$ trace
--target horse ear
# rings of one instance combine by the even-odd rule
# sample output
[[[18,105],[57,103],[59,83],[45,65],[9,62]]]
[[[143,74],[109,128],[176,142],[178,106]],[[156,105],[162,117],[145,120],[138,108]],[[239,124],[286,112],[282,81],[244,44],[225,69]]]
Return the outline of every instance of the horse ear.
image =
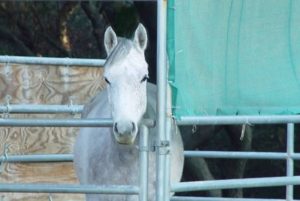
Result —
[[[116,34],[110,25],[106,30],[104,36],[104,43],[107,55],[111,55],[110,54],[117,45],[117,38]]]
[[[140,23],[139,24],[135,32],[134,38],[134,42],[136,43],[138,47],[144,51],[146,49],[147,45],[148,38],[147,36],[147,32],[144,26]]]

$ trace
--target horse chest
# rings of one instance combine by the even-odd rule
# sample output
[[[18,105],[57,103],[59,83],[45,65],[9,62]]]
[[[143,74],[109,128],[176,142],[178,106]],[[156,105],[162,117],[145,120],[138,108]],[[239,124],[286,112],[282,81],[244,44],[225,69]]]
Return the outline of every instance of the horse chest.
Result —
[[[139,153],[138,149],[134,146],[135,147],[129,147],[117,145],[114,141],[109,141],[105,143],[99,143],[103,146],[97,146],[94,148],[90,147],[90,160],[88,161],[89,165],[90,177],[91,180],[95,180],[94,183],[111,184],[136,184],[138,180],[138,171],[139,165],[138,163]]]

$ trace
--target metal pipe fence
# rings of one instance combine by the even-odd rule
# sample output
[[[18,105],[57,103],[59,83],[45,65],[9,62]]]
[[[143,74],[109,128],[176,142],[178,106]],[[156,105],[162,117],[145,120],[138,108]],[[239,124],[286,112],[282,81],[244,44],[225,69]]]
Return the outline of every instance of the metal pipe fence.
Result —
[[[293,160],[300,160],[300,153],[293,153],[294,135],[294,123],[288,123],[288,140],[287,151],[286,153],[258,152],[229,152],[207,151],[185,151],[185,157],[234,158],[263,159],[274,159],[287,160],[287,177],[273,178],[248,179],[238,180],[210,181],[192,182],[176,184],[171,187],[171,190],[175,192],[202,190],[207,190],[219,188],[241,188],[252,187],[275,186],[287,186],[287,199],[292,200],[293,185],[300,185],[300,177],[293,176]],[[111,188],[105,187],[100,187],[84,186],[55,185],[55,189],[50,183],[46,188],[30,184],[13,185],[1,184],[0,187],[0,191],[5,192],[45,192],[84,193],[120,193],[129,192],[127,187],[122,190],[108,190]],[[0,126],[72,126],[76,127],[91,126],[112,126],[112,120],[108,119],[88,119],[90,120],[74,119],[48,120],[41,119],[0,119]],[[286,123],[287,120],[295,123],[299,122],[299,116],[228,116],[226,117],[204,117],[198,118],[193,122],[187,121],[190,123],[200,125],[212,124],[247,123],[253,124],[262,123]],[[63,155],[47,155],[1,156],[1,162],[59,162],[72,161],[73,157],[70,153]],[[143,122],[149,126],[154,126],[154,120],[146,120]],[[184,125],[186,124],[185,120],[178,120],[178,125]],[[174,200],[184,199],[177,196]],[[143,181],[145,190],[145,181],[141,180],[141,185]],[[140,188],[134,192],[141,192]],[[251,199],[255,201],[260,199]],[[144,190],[143,193],[145,198]]]
[[[293,172],[288,169],[287,171],[291,173],[286,177],[245,179],[242,179],[209,181],[193,182],[184,182],[177,184],[171,185],[171,190],[175,192],[192,191],[231,188],[247,188],[254,187],[277,186],[287,186],[287,196],[293,196],[290,193],[289,186],[300,185],[300,176],[293,176]],[[290,123],[288,125],[288,134],[287,139],[288,144],[287,149],[290,150],[288,153],[279,153],[265,152],[261,153],[253,152],[234,152],[230,154],[230,152],[217,152],[209,151],[203,152],[199,151],[195,152],[195,156],[193,152],[185,151],[185,157],[210,157],[219,158],[217,157],[226,158],[224,157],[231,158],[270,159],[295,160],[299,160],[299,154],[293,152],[293,147],[290,146],[294,143],[293,136],[294,129],[293,128],[294,124]],[[72,161],[72,155],[65,155],[60,158],[55,158],[59,155],[49,155],[47,156],[43,155],[38,156],[16,156],[8,156],[4,160],[2,156],[2,161],[11,162],[21,162],[30,161],[34,162],[43,161],[56,161],[57,159],[61,161]],[[20,186],[16,185],[3,187],[0,184],[0,191],[11,192],[19,191],[22,192],[42,192],[39,188],[35,189],[36,186],[28,185],[27,184]],[[69,193],[73,192],[76,193],[83,192],[87,193],[84,188],[80,190],[72,188],[68,188],[71,186],[59,185],[55,186],[61,190],[51,188],[47,188],[47,192],[62,192]],[[92,191],[95,193],[108,192],[106,191]],[[173,200],[180,200],[180,197],[177,197]],[[145,140],[143,145],[145,147]],[[238,118],[244,118],[242,117],[235,117]],[[254,200],[260,200],[258,199],[251,199]],[[20,188],[23,186],[24,189]]]
[[[98,185],[54,184],[14,184],[0,183],[0,192],[8,192],[31,193],[35,192],[38,193],[81,193],[104,194],[134,194],[138,195],[140,201],[147,201],[148,196],[148,129],[147,125],[150,126],[154,126],[154,121],[150,120],[150,121],[147,120],[142,122],[146,124],[141,125],[140,140],[139,153],[140,151],[140,186],[128,185]],[[73,162],[73,154],[58,154],[36,155],[16,155],[10,156],[4,150],[4,154],[0,158],[1,165],[8,162]],[[9,124],[5,124],[5,126],[11,125],[16,126],[40,126],[45,124],[43,119],[42,124],[37,120],[32,120],[29,125],[27,120],[21,120],[16,122],[13,118]],[[80,124],[81,120],[85,125],[90,127],[91,125],[99,127],[103,127],[112,126],[112,120],[107,120],[99,119],[99,121],[91,124],[79,119],[75,121]],[[58,126],[78,126],[78,124],[70,124],[61,120],[59,124],[51,125]],[[54,122],[58,122],[55,119]],[[53,120],[48,120],[49,122]],[[70,122],[74,123],[73,121]]]
[[[293,147],[294,139],[294,123],[300,123],[300,116],[296,115],[290,115],[270,116],[213,116],[191,117],[183,117],[177,120],[177,125],[198,125],[243,124],[267,124],[288,123],[288,144],[286,153],[262,152],[231,152],[209,151],[185,151],[185,157],[223,158],[229,158],[236,159],[240,158],[253,159],[278,159],[287,161],[287,177],[275,178],[260,178],[252,180],[247,179],[230,181],[207,181],[187,183],[182,183],[170,186],[172,191],[182,191],[207,190],[218,188],[223,188],[223,186],[240,188],[253,187],[253,185],[257,187],[282,185],[287,187],[287,200],[293,200],[293,185],[299,185],[300,178],[293,175],[293,160],[300,160],[300,153],[294,153]],[[62,127],[87,127],[112,126],[112,119],[16,119],[4,118],[0,120],[0,126],[37,127],[45,126]],[[58,185],[56,183],[54,189],[52,184],[48,184],[46,192],[83,193],[119,193],[134,192],[134,194],[140,194],[141,199],[145,200],[147,196],[145,179],[146,175],[145,166],[140,168],[143,173],[143,178],[140,182],[141,187],[126,187],[122,190],[110,191],[110,187],[80,186],[71,186],[62,184]],[[40,114],[49,113],[79,113],[83,110],[83,105],[30,105],[26,104],[18,105],[11,105],[9,104],[0,106],[0,112],[5,113],[36,113]],[[0,157],[0,162],[71,162],[73,158],[72,154],[64,154],[62,155],[52,154],[50,155],[30,155],[16,156],[4,155]],[[26,184],[14,185],[0,184],[0,191],[4,192],[43,192],[43,188],[38,185]],[[157,155],[162,159],[157,160],[161,171],[158,182],[163,182],[159,185],[164,185],[164,193],[161,189],[157,196],[164,200],[168,195],[166,192],[168,188],[165,176],[167,172],[166,167],[166,156]],[[170,200],[204,200],[217,200],[220,198],[195,198],[175,197]],[[142,123],[151,127],[155,126],[155,121],[146,118]],[[72,59],[62,64],[65,65],[84,65],[81,63],[72,62]],[[167,139],[164,133],[166,125],[161,125],[162,140]],[[161,121],[169,121],[162,110]],[[53,60],[45,62],[39,59],[39,64],[50,64],[46,62],[55,62]],[[162,102],[169,101],[164,97],[161,101],[161,108],[166,105]],[[16,61],[14,57],[10,57],[9,61],[6,56],[6,62]],[[146,158],[141,159],[141,164],[145,164]],[[27,59],[22,58],[19,62],[23,62]],[[50,63],[56,65],[62,65],[57,63]],[[231,197],[230,200],[238,200]],[[261,199],[250,199],[256,201]],[[267,179],[267,183],[262,181]],[[239,199],[243,201],[248,199]]]
[[[261,152],[234,152],[200,151],[195,152],[189,151],[185,151],[185,157],[225,158],[272,159],[287,160],[287,170],[286,177],[257,178],[207,181],[184,182],[176,184],[169,184],[169,179],[165,176],[169,174],[169,157],[168,153],[157,149],[157,182],[156,197],[157,201],[170,201],[169,192],[176,192],[234,188],[243,188],[273,186],[286,186],[286,200],[293,200],[294,185],[300,185],[300,176],[294,176],[294,160],[300,160],[300,153],[294,153],[294,123],[300,123],[300,115],[286,115],[274,116],[215,116],[183,117],[176,120],[178,125],[197,125],[262,124],[276,124],[281,123],[288,124],[287,129],[287,152],[283,153]],[[119,186],[114,185],[106,186],[84,185],[54,184],[0,184],[0,192],[27,192],[60,193],[103,193],[126,194],[139,194],[140,200],[147,201],[147,164],[148,158],[146,145],[148,132],[146,127],[142,125],[143,136],[140,140],[140,171],[141,173],[139,187],[135,186]],[[158,60],[157,79],[158,83],[157,106],[157,126],[158,132],[157,139],[158,147],[167,140],[169,140],[168,126],[169,116],[167,116],[167,104],[170,100],[166,97],[167,91],[166,44],[166,0],[157,0],[158,16],[158,31],[157,52]],[[62,127],[85,127],[112,126],[112,119],[16,119],[4,118],[0,120],[0,126],[37,127],[45,126]],[[106,60],[96,59],[47,58],[37,57],[0,56],[0,63],[11,64],[11,63],[26,64],[63,66],[102,67]],[[7,104],[0,107],[0,112],[5,113],[78,113],[82,111],[83,105],[77,105],[11,105]],[[4,154],[0,159],[1,162],[61,162],[72,161],[74,157],[70,154],[58,155],[36,155],[12,156]],[[283,199],[258,199],[236,198],[214,198],[174,197],[170,200],[195,200],[218,201],[222,200],[255,201],[278,201]],[[155,125],[155,121],[147,119],[141,123],[151,127]]]
[[[107,185],[103,186],[89,185],[50,184],[0,184],[0,192],[19,192],[28,193],[32,192],[43,193],[83,193],[106,194],[135,194],[139,195],[141,201],[147,201],[147,193],[148,163],[147,165],[148,155],[146,147],[148,143],[148,127],[152,127],[155,126],[155,120],[145,119],[141,121],[142,127],[140,146],[145,148],[140,150],[140,170],[142,174],[140,178],[140,186],[120,185]],[[0,127],[6,127],[10,126],[17,127],[110,127],[113,123],[111,119],[37,119],[13,119],[6,115],[4,115],[5,118],[0,119]],[[102,67],[106,60],[96,59],[82,59],[60,58],[46,58],[30,57],[8,56],[0,56],[0,63],[4,63],[7,65],[12,63],[42,65],[69,66],[96,67]],[[69,113],[74,114],[82,112],[83,108],[83,105],[74,105],[71,103],[68,105],[47,105],[11,104],[8,102],[0,106],[0,110],[3,114],[20,113],[54,114],[61,113]],[[5,152],[0,158],[0,163],[17,162],[69,162],[73,161],[73,154],[58,154],[36,155],[9,155]]]
[[[286,160],[286,177],[280,177],[257,178],[245,179],[239,179],[225,180],[185,182],[174,184],[171,188],[173,192],[181,192],[196,191],[218,189],[263,187],[286,186],[286,199],[284,200],[290,201],[294,200],[294,185],[300,185],[300,176],[294,176],[294,160],[299,160],[300,154],[294,152],[294,124],[300,122],[300,115],[282,115],[280,116],[270,115],[264,116],[217,116],[205,117],[207,116],[199,117],[183,117],[177,120],[178,125],[208,125],[253,124],[287,124],[287,151],[283,153],[269,152],[243,152],[233,151],[235,152],[227,151],[185,151],[185,157],[223,158],[243,159],[267,159]],[[200,198],[176,197],[170,200],[223,200],[223,198]],[[227,198],[230,200],[239,200],[244,201],[251,200],[255,201],[262,200],[277,200],[275,199],[267,199]]]
[[[28,184],[24,185],[6,185],[5,183],[4,187],[0,185],[0,191],[11,192],[50,192],[79,193],[129,193],[137,194],[138,189],[126,187],[125,188],[114,186],[104,188],[91,186],[75,186],[55,185],[55,188],[51,185],[44,186]],[[198,183],[183,183],[178,186],[173,186],[172,191],[179,191],[208,190],[225,186],[240,188],[251,187],[273,186],[282,185],[287,185],[287,194],[290,198],[292,194],[292,185],[299,184],[300,178],[298,177],[291,177],[293,178],[284,177],[277,180],[267,178],[268,183],[261,184],[259,181],[266,180],[266,178],[259,180],[247,180],[243,180],[243,184],[237,180],[235,184],[229,181],[224,181],[224,183],[218,184],[219,181],[214,181],[210,184],[206,182],[201,182],[205,187],[201,187]],[[299,122],[299,116],[279,116],[237,117],[233,117],[206,117],[197,118],[195,122],[185,119],[182,121],[178,121],[178,125],[197,124],[201,125],[212,124],[238,124],[245,123],[254,124],[277,123],[284,123],[288,120],[295,123]],[[205,152],[201,151],[193,152],[185,151],[185,157],[198,157],[231,158],[268,159],[282,159],[289,160],[289,167],[292,167],[292,160],[299,160],[299,154],[291,153],[275,153],[239,152]],[[99,120],[49,120],[39,120],[5,119],[0,122],[0,126],[72,126],[77,127],[90,126],[111,126],[112,122],[108,120],[102,122]],[[71,161],[72,156],[66,156],[67,159],[56,156],[24,156],[24,158],[20,156],[8,156],[5,160],[6,162],[29,161],[35,162],[42,161]],[[184,198],[176,197],[171,200],[220,200],[220,198]],[[42,109],[33,109],[32,112],[39,113],[49,112]],[[237,199],[231,198],[228,200],[265,200],[267,199]],[[66,108],[61,112],[74,112],[74,109]],[[16,112],[27,113],[24,111],[20,111],[16,110],[11,112]],[[59,112],[50,109],[52,113]],[[289,176],[291,176],[291,170],[289,170]],[[268,199],[271,200],[281,200],[279,199]],[[27,112],[31,112],[28,109]],[[292,200],[291,198],[286,200]]]

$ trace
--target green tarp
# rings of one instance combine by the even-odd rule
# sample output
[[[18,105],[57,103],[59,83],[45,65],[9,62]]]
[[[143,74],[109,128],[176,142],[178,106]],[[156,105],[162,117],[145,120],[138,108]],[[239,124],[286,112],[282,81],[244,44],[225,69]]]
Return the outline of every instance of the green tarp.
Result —
[[[291,0],[168,0],[168,53],[170,64],[170,81],[173,91],[173,112],[176,117],[198,115],[275,114],[293,114],[300,113],[300,0]]]

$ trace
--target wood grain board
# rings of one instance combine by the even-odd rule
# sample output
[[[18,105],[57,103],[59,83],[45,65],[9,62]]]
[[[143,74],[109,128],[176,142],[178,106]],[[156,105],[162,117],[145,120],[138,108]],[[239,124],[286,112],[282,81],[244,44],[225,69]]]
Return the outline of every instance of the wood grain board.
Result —
[[[4,64],[0,64],[0,104],[7,104],[8,99],[10,104],[69,104],[71,100],[73,104],[84,104],[105,86],[102,76],[103,68],[87,67],[53,66],[39,65]],[[2,154],[6,145],[8,155],[23,154],[39,154],[72,153],[74,141],[78,132],[78,128],[63,128],[45,127],[41,128],[31,127],[0,127],[0,154]],[[63,184],[78,183],[73,167],[73,163],[5,163],[0,166],[0,183],[57,183]],[[0,193],[0,201],[49,201],[49,194],[9,193]],[[0,114],[1,118],[72,118],[75,114]],[[84,196],[77,194],[52,194],[52,201],[75,201],[84,200]],[[74,117],[79,117],[78,114]]]

